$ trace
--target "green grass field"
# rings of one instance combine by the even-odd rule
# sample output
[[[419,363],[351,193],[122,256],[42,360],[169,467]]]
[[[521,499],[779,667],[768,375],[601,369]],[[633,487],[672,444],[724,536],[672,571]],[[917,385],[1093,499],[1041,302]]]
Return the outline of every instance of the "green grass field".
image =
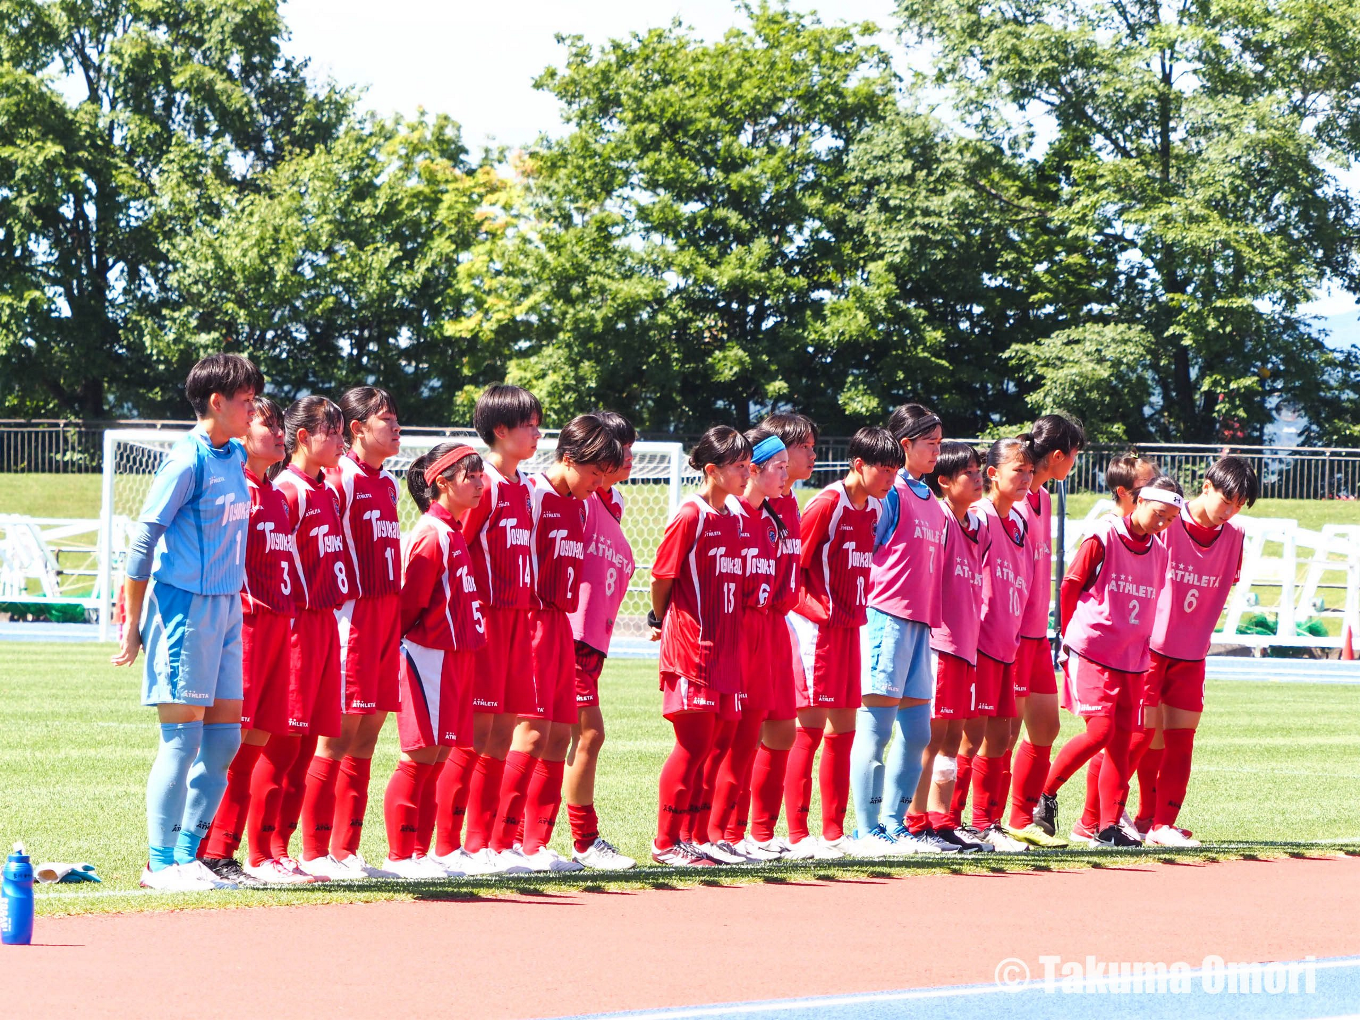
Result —
[[[144,785],[155,747],[154,713],[138,705],[139,672],[109,667],[110,646],[6,644],[0,657],[0,699],[7,708],[7,724],[0,733],[0,843],[22,839],[37,860],[90,861],[105,880],[101,886],[61,886],[40,891],[43,913],[160,909],[175,906],[234,905],[491,895],[498,889],[521,893],[547,887],[596,888],[608,885],[667,885],[697,881],[786,881],[802,877],[832,878],[854,874],[1004,868],[1089,866],[1111,863],[1109,854],[1081,851],[1027,855],[1025,859],[943,861],[929,857],[902,861],[768,866],[758,869],[709,869],[701,876],[653,869],[605,877],[597,874],[423,884],[372,883],[322,886],[300,890],[175,897],[142,894],[134,887],[145,856]],[[1196,769],[1182,822],[1213,845],[1200,852],[1141,851],[1153,858],[1301,853],[1311,841],[1335,841],[1327,849],[1360,846],[1360,822],[1353,811],[1360,798],[1360,687],[1211,683],[1208,709],[1197,743]],[[629,854],[644,859],[655,821],[656,777],[670,746],[670,728],[660,717],[654,662],[621,660],[608,663],[601,685],[609,732],[598,787],[602,832]],[[371,862],[385,856],[381,795],[395,760],[395,727],[389,723],[376,759],[363,851]],[[1062,822],[1070,822],[1084,789],[1078,777],[1063,799]],[[1063,736],[1074,731],[1068,718]]]

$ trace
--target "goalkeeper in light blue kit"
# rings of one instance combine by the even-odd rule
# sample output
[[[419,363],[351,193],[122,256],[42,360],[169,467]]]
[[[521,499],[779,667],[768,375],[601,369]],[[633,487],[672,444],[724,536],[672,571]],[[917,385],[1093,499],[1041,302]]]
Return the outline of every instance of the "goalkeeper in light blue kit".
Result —
[[[127,624],[114,665],[132,665],[144,644],[146,649],[142,704],[157,706],[161,739],[147,787],[149,857],[140,885],[163,891],[202,891],[235,886],[221,881],[196,859],[198,844],[207,834],[226,785],[227,770],[239,745],[242,696],[241,602],[250,501],[244,473],[245,453],[239,439],[244,436],[264,380],[256,366],[237,354],[214,354],[199,361],[190,372],[184,390],[199,422],[189,435],[176,444],[158,470],[131,538],[126,567],[125,602]]]

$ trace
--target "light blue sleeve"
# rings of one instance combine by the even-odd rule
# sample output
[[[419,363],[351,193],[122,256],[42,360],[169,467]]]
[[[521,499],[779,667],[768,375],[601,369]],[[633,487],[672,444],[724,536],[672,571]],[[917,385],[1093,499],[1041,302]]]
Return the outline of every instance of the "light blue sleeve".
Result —
[[[882,502],[882,510],[877,527],[875,537],[875,550],[884,546],[895,530],[900,514],[900,496],[895,486],[887,495]]]
[[[132,526],[125,568],[126,576],[132,580],[142,581],[149,580],[153,566],[155,549],[158,542],[167,529],[167,525],[140,521]]]
[[[157,470],[137,523],[132,530],[125,569],[128,577],[134,580],[148,580],[151,575],[156,545],[193,491],[195,479],[196,459],[192,452],[187,456],[177,447]]]

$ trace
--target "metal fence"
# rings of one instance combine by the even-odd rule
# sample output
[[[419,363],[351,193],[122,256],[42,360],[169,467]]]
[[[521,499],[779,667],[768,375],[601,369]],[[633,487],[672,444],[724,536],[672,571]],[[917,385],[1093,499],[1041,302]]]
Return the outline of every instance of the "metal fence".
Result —
[[[1069,493],[1104,493],[1104,472],[1111,458],[1134,450],[1177,478],[1189,490],[1197,487],[1209,465],[1220,456],[1230,453],[1250,460],[1262,482],[1262,497],[1303,499],[1354,498],[1360,495],[1360,448],[1333,448],[1175,444],[1142,444],[1137,446],[1098,444],[1086,449],[1067,481]],[[182,429],[193,423],[182,421],[105,421],[101,422],[0,420],[0,473],[101,473],[105,429],[119,427]],[[848,437],[822,437],[817,445],[818,469],[812,483],[826,485],[846,469]],[[468,428],[408,427],[404,430],[413,435],[469,435]],[[965,439],[982,447],[982,441]]]

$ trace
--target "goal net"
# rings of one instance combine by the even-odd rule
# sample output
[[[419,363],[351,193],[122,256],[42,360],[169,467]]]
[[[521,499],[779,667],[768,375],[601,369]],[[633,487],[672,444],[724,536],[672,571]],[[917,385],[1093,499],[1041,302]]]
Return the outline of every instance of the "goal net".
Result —
[[[634,465],[630,479],[619,487],[627,505],[622,526],[632,546],[638,566],[620,612],[610,654],[649,653],[655,646],[648,643],[645,619],[649,606],[650,566],[670,516],[678,509],[684,489],[697,485],[699,479],[687,466],[680,443],[638,442],[633,445]],[[156,471],[170,449],[187,432],[149,429],[124,429],[105,432],[100,551],[101,592],[107,593],[99,616],[101,640],[114,639],[114,613],[121,588],[130,526],[138,517]],[[403,433],[401,453],[385,465],[398,479],[400,520],[404,533],[414,526],[419,513],[405,486],[405,471],[411,462],[426,451],[453,438],[485,451],[485,444],[470,430],[451,430],[446,434],[432,435]],[[536,456],[520,468],[525,471],[537,471],[553,460],[557,438],[550,434],[541,439]]]

